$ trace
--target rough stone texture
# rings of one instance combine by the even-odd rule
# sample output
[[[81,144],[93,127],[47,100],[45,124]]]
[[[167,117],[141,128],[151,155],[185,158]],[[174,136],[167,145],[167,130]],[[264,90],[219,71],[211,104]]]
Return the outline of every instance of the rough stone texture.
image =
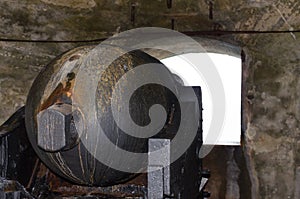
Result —
[[[171,27],[171,18],[175,19],[174,28],[181,31],[222,29],[227,30],[295,30],[300,29],[300,1],[294,0],[280,0],[276,1],[266,0],[214,0],[213,20],[208,20],[208,7],[205,0],[179,0],[173,1],[172,9],[167,9],[165,0],[154,0],[150,2],[145,0],[134,0],[136,6],[135,21],[131,22],[131,0],[95,0],[91,1],[83,0],[25,0],[21,1],[11,0],[0,0],[0,37],[5,38],[44,40],[66,40],[102,38],[135,27],[150,26]],[[296,198],[299,194],[300,138],[299,128],[300,112],[300,71],[299,67],[300,55],[300,33],[286,34],[246,34],[223,36],[217,38],[238,44],[244,49],[246,56],[244,71],[245,78],[244,127],[245,131],[244,144],[245,159],[250,177],[252,198]],[[49,61],[62,52],[79,44],[54,44],[34,43],[0,42],[0,124],[19,107],[24,104],[27,93],[34,78],[37,74]]]
[[[231,199],[240,198],[240,191],[238,181],[240,173],[240,170],[235,160],[234,159],[234,148],[228,148],[228,152],[229,158],[227,162],[227,166],[226,187],[226,193],[225,198],[227,199]]]
[[[71,8],[84,9],[92,8],[96,6],[96,4],[94,0],[74,0],[70,1],[60,0],[40,0],[45,3],[50,4],[57,6],[63,6]]]

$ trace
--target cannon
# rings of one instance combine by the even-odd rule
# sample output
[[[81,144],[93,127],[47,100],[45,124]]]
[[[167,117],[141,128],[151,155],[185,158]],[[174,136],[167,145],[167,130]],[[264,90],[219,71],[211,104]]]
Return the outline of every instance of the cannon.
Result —
[[[22,114],[22,123],[24,127],[24,116],[27,135],[31,146],[37,155],[37,159],[41,160],[51,172],[71,184],[93,187],[108,187],[123,184],[135,179],[139,173],[147,172],[149,165],[149,159],[129,159],[119,163],[129,165],[133,161],[139,161],[138,167],[134,168],[135,172],[122,171],[102,162],[97,158],[99,154],[112,164],[117,164],[119,160],[112,157],[118,151],[107,148],[103,140],[111,143],[117,148],[134,153],[147,154],[151,147],[156,146],[156,139],[171,139],[175,137],[180,123],[182,110],[176,96],[185,95],[184,88],[168,69],[155,58],[140,50],[128,51],[114,46],[115,53],[121,54],[107,66],[102,66],[100,62],[92,62],[89,56],[95,45],[77,47],[64,53],[56,58],[42,70],[33,83],[28,96],[25,108],[21,110]],[[122,122],[126,124],[128,120],[117,114],[117,119],[113,109],[112,103],[116,104],[118,110],[123,108],[120,104],[126,99],[120,94],[118,98],[114,98],[114,91],[117,86],[121,92],[136,85],[130,77],[123,79],[127,72],[133,71],[141,65],[154,64],[159,72],[155,76],[168,84],[171,89],[164,86],[153,83],[143,85],[135,90],[128,101],[130,119],[139,126],[144,127],[150,124],[153,117],[149,111],[153,105],[160,104],[165,110],[166,115],[164,122],[154,128],[154,132],[148,132],[138,131],[138,137],[128,134],[118,125]],[[168,170],[167,180],[170,185],[167,191],[170,197],[176,197],[182,195],[186,198],[191,191],[198,197],[200,193],[199,187],[201,183],[201,160],[196,156],[202,144],[202,129],[200,124],[197,136],[189,148]],[[94,90],[82,85],[86,81],[96,81]],[[201,92],[199,88],[193,88],[197,94],[197,100],[201,101]],[[97,70],[88,70],[84,68],[87,63],[93,65]],[[141,80],[152,74],[144,74],[136,77]],[[201,112],[202,108],[198,106],[197,110],[193,110],[190,114]],[[26,180],[23,185],[35,179],[25,176]],[[105,134],[98,134],[99,124]],[[82,79],[82,72],[88,73]],[[173,155],[167,153],[162,158]],[[117,84],[122,79],[123,85]],[[92,80],[88,79],[89,75],[93,76]],[[144,136],[143,133],[148,134],[153,136]],[[103,71],[100,75],[96,71]],[[155,187],[148,191],[155,191]],[[96,59],[104,59],[102,56]],[[31,150],[31,156],[35,156]],[[151,176],[157,177],[157,173]],[[91,122],[91,117],[95,119]]]
[[[80,110],[72,110],[72,103],[73,87],[77,77],[76,70],[79,71],[75,62],[80,62],[80,57],[88,53],[95,46],[87,46],[74,49],[64,54],[55,60],[43,70],[35,80],[29,93],[26,105],[26,125],[29,138],[33,147],[40,158],[57,174],[77,184],[89,185],[106,186],[120,183],[132,178],[132,174],[114,170],[104,165],[92,157],[78,138],[77,128],[84,128],[85,117]],[[91,95],[96,95],[96,106],[97,118],[110,140],[116,145],[126,150],[137,152],[146,152],[147,148],[147,140],[135,138],[128,136],[118,128],[114,120],[111,110],[111,105],[112,91],[119,79],[128,71],[139,65],[149,63],[159,63],[158,60],[141,51],[134,51],[125,54],[118,58],[109,66],[105,70],[99,81],[96,93],[91,93]],[[133,96],[131,102],[131,112],[132,119],[141,125],[146,125],[149,119],[148,112],[150,106],[156,103],[163,105],[167,110],[171,108],[172,97],[170,92],[165,88],[154,85],[149,85],[144,87]],[[165,70],[167,74],[160,75],[175,84],[172,75]],[[78,119],[82,127],[75,128],[74,120]],[[93,132],[80,132],[87,136],[94,135]],[[94,141],[92,148],[96,148],[99,143]],[[88,139],[96,139],[92,136]],[[130,83],[128,84],[123,87],[128,87]],[[84,106],[90,106],[88,103]]]

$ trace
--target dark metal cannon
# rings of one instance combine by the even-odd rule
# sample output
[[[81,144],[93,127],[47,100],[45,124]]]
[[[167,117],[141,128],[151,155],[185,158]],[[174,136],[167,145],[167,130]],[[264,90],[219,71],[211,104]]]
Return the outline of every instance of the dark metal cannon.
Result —
[[[85,122],[85,115],[78,109],[72,111],[72,99],[74,83],[77,77],[78,64],[81,60],[94,46],[86,46],[74,49],[64,54],[57,58],[43,70],[35,80],[29,93],[26,105],[26,124],[28,135],[34,149],[43,162],[52,170],[59,175],[77,184],[105,186],[116,184],[126,181],[132,178],[135,174],[115,170],[101,163],[87,151],[79,139],[78,128],[84,128]],[[119,79],[128,71],[141,64],[154,63],[160,63],[158,60],[141,51],[133,51],[124,54],[113,62],[105,71],[98,82],[97,92],[90,95],[96,95],[97,113],[97,117],[108,138],[117,146],[129,151],[140,153],[147,152],[147,139],[137,138],[127,135],[119,129],[115,122],[110,108],[111,104],[112,91]],[[165,107],[166,111],[170,111],[174,100],[171,92],[162,86],[156,85],[145,85],[133,95],[130,105],[130,112],[133,121],[140,125],[147,125],[149,122],[148,110],[154,104],[159,104]],[[168,79],[175,88],[176,84],[171,74],[167,72],[159,75],[164,78]],[[94,132],[87,132],[83,131],[86,136],[90,136]],[[76,128],[74,120],[81,125]],[[95,149],[99,143],[93,142]],[[129,86],[130,82],[123,87]],[[90,106],[90,104],[85,104],[85,106]]]
[[[27,153],[17,151],[24,159],[14,158],[19,166],[25,159],[28,166],[14,174],[3,176],[19,181],[36,196],[43,195],[49,196],[51,191],[55,194],[60,193],[68,196],[70,190],[76,189],[79,195],[83,192],[93,192],[113,196],[150,196],[193,198],[197,198],[202,195],[200,190],[202,165],[198,155],[202,142],[202,133],[201,116],[197,122],[198,131],[190,145],[176,161],[164,168],[164,165],[160,165],[161,169],[149,175],[144,175],[136,176],[152,167],[157,167],[157,162],[161,162],[150,155],[145,159],[129,159],[123,162],[111,155],[119,151],[107,149],[103,142],[104,136],[117,148],[134,153],[142,153],[147,154],[161,143],[167,143],[175,137],[182,119],[181,115],[183,111],[187,111],[195,120],[194,115],[201,114],[201,92],[200,87],[190,88],[195,91],[197,99],[191,98],[186,89],[158,60],[142,51],[136,50],[128,52],[116,47],[115,50],[122,54],[109,65],[98,78],[97,71],[89,70],[85,71],[93,73],[91,80],[81,79],[80,72],[84,71],[81,67],[87,63],[93,65],[98,62],[83,62],[95,46],[83,46],[71,50],[59,56],[43,69],[35,80],[28,95],[25,111],[21,108],[18,120],[23,126],[26,124],[27,135],[32,147],[36,153],[36,157],[28,144],[27,138],[23,139],[24,135],[12,134],[17,137],[12,141],[20,140],[26,143],[29,149]],[[154,71],[155,78],[164,80],[169,87],[153,83],[143,85],[134,91],[129,101],[129,114],[132,121],[139,126],[143,127],[150,124],[153,117],[149,111],[153,105],[159,104],[165,109],[166,117],[163,126],[158,126],[154,132],[142,132],[136,137],[124,131],[119,127],[112,109],[112,100],[117,101],[117,108],[122,109],[118,105],[125,100],[122,95],[118,99],[113,99],[113,93],[119,82],[128,71],[133,71],[141,65],[154,64],[163,70]],[[135,168],[136,172],[128,172],[116,169],[112,165],[119,161],[130,166],[131,161],[140,161],[139,167]],[[89,91],[89,86],[76,88],[76,82],[96,81],[96,91]],[[124,92],[136,82],[128,77],[119,88]],[[182,97],[192,110],[182,110],[177,96]],[[105,164],[97,159],[97,153],[103,154],[110,164]],[[7,126],[22,126],[12,120],[18,116],[14,116],[6,122]],[[160,155],[161,158],[171,159],[173,155],[170,151]],[[106,135],[99,135],[90,129],[97,130],[99,124]],[[86,111],[82,107],[90,107],[92,103],[96,105],[91,113]],[[147,73],[137,77],[141,80],[152,74]],[[90,123],[88,113],[97,119]],[[77,103],[89,101],[88,100],[91,94],[94,100],[89,103]],[[1,136],[3,137],[10,132],[9,127]],[[28,176],[24,174],[20,177],[24,171],[33,173]],[[15,169],[11,167],[4,170],[10,171]],[[49,173],[43,170],[47,168],[51,169]],[[186,135],[191,128],[186,127]],[[39,163],[39,159],[44,163],[46,167]],[[102,69],[101,64],[95,68]],[[149,137],[142,133],[154,135]],[[151,182],[152,177],[157,181]],[[122,116],[116,119],[123,120]],[[80,189],[77,185],[83,185]],[[95,152],[91,151],[95,147]],[[159,184],[164,184],[163,188]]]

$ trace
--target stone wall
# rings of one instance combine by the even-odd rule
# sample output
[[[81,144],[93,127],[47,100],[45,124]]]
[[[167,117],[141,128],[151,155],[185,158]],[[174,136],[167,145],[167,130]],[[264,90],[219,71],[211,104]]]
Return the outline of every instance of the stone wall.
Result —
[[[155,26],[170,28],[174,18],[174,29],[181,31],[204,30],[220,29],[225,30],[253,30],[257,31],[272,30],[295,30],[300,29],[300,2],[296,0],[279,0],[275,2],[270,0],[214,0],[213,11],[213,19],[208,18],[208,6],[205,0],[173,0],[172,8],[168,9],[164,0],[155,0],[151,1],[141,0],[132,1],[124,0],[0,0],[0,37],[12,39],[51,40],[76,40],[102,38],[110,36],[118,32],[136,27]],[[250,177],[252,198],[300,198],[300,135],[299,131],[300,109],[300,69],[299,65],[300,55],[300,33],[270,34],[234,34],[217,37],[218,39],[235,43],[241,46],[245,53],[244,71],[245,79],[244,90],[245,94],[243,115],[244,129],[243,151]],[[84,43],[40,43],[0,42],[0,123],[4,122],[18,107],[24,105],[28,91],[33,80],[40,70],[56,56],[68,49]]]

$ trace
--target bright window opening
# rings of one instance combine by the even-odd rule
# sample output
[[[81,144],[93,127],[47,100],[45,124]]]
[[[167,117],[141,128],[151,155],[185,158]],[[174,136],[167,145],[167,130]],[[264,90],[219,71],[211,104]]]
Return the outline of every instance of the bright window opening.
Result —
[[[202,53],[190,53],[163,59],[160,61],[167,66],[171,72],[179,76],[183,81],[185,86],[201,86],[202,91],[203,117],[203,144],[208,145],[214,144],[221,145],[240,145],[241,127],[241,91],[242,79],[241,75],[242,73],[241,58],[236,57],[224,54],[211,53],[207,53],[219,73],[225,92],[225,119],[223,128],[218,140],[217,143],[211,143],[206,139],[208,134],[210,125],[213,118],[212,110],[213,106],[209,88],[204,80],[195,69],[187,60],[197,57],[197,58],[201,64],[201,57]]]

